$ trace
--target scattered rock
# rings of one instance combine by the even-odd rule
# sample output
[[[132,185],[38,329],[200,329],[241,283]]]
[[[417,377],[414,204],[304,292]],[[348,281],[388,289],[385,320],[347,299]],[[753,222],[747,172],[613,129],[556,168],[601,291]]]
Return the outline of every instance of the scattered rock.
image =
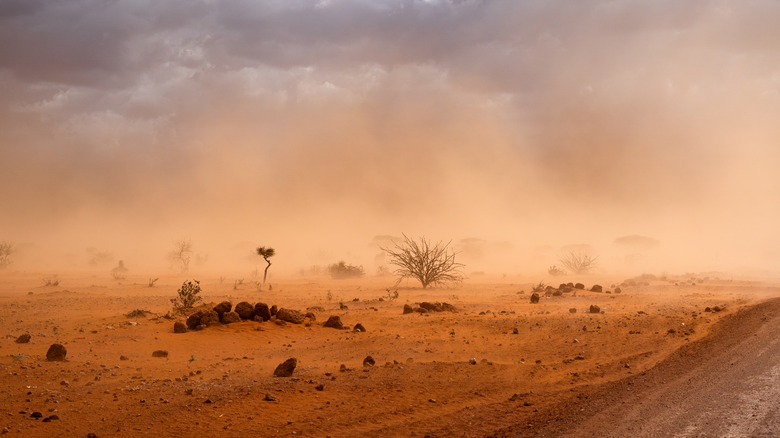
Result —
[[[297,358],[289,358],[284,362],[278,365],[275,370],[273,374],[274,377],[288,377],[292,376],[293,372],[297,365]]]
[[[364,326],[361,324],[359,323],[355,325],[353,329],[354,332],[366,332],[366,330]]]
[[[614,290],[614,293],[618,294],[622,293],[622,289],[620,287],[616,287]]]
[[[152,357],[165,358],[167,358],[169,353],[168,352],[167,350],[156,350],[152,353]]]
[[[573,313],[572,314],[577,312],[577,309],[575,308],[570,308],[569,311],[569,313]]]
[[[201,318],[203,314],[203,311],[199,311],[192,314],[187,318],[186,323],[187,327],[190,329],[194,329],[199,325],[201,324]]]
[[[723,310],[720,306],[714,306],[712,309],[713,312],[719,312]]]
[[[573,287],[576,289],[582,290],[586,289],[585,288],[584,284],[580,283],[576,283]]]
[[[264,303],[257,303],[254,307],[254,315],[260,317],[264,321],[270,320],[271,316],[270,310],[268,305]]]
[[[232,303],[228,301],[223,301],[214,307],[213,309],[218,315],[220,319],[222,318],[224,314],[231,311],[232,307]]]
[[[298,311],[285,308],[280,308],[276,314],[277,321],[278,320],[284,321],[296,324],[302,324],[305,318],[304,314]]]
[[[519,330],[516,326],[515,328],[513,328],[512,334],[519,334]]]
[[[372,367],[375,365],[375,361],[372,356],[371,357],[370,355],[363,359],[363,366],[366,367]]]
[[[442,311],[442,307],[440,303],[420,302],[420,307],[429,311],[430,312],[440,312]]]
[[[37,412],[32,412],[30,416],[32,418],[40,418],[44,416],[41,414],[43,413],[35,411]]]
[[[55,343],[51,345],[47,352],[46,356],[48,361],[64,361],[66,357],[67,353],[66,349],[63,345]]]
[[[216,311],[212,310],[208,311],[202,313],[200,320],[199,325],[210,326],[218,324],[220,321],[219,315]]]
[[[318,391],[322,391],[324,390],[324,386],[323,384],[319,384],[314,388]]]
[[[312,322],[316,321],[316,316],[315,314],[311,312],[307,312],[304,316],[305,318],[309,319],[310,322]]]
[[[132,311],[125,314],[126,318],[140,318],[144,317],[148,314],[152,313],[152,312],[140,309],[136,309]]]
[[[276,305],[272,305],[270,309],[270,315],[272,316],[276,315],[278,309]]]
[[[712,312],[712,309],[709,307],[707,307],[703,310],[706,312]]]
[[[122,355],[121,354],[119,360],[122,361],[126,361],[130,359],[126,356]]]
[[[668,329],[667,333],[670,334],[676,334],[677,332],[677,330],[673,328],[669,328],[671,329]]]
[[[476,358],[471,358],[470,357],[469,362],[472,365],[476,365],[477,363],[477,362]]]
[[[184,323],[180,321],[175,321],[173,329],[174,333],[186,333],[187,331],[187,325]]]
[[[242,320],[248,320],[252,319],[254,312],[254,306],[248,302],[244,301],[238,303],[235,307],[234,311],[239,315]]]
[[[603,290],[602,286],[597,284],[596,284],[591,287],[590,291],[595,292],[602,292]]]
[[[457,312],[457,308],[453,305],[449,303],[443,302],[442,305],[441,303],[442,311],[453,312]]]
[[[240,314],[234,311],[228,311],[230,312],[225,312],[222,317],[222,323],[227,324],[238,322],[242,321],[241,320]]]
[[[537,293],[535,292],[531,295],[530,299],[530,303],[534,304],[539,303],[540,297],[541,296]]]
[[[25,333],[16,338],[15,343],[21,344],[30,342],[31,336],[31,335],[27,333]]]
[[[595,305],[590,305],[589,312],[590,313],[600,313],[601,310],[599,306]]]
[[[272,402],[277,400],[275,396],[270,393],[266,393],[264,399],[266,401],[272,401]]]
[[[335,315],[331,316],[330,316],[328,320],[323,324],[324,327],[328,327],[338,329],[343,329],[343,324],[339,316]]]
[[[430,312],[426,309],[421,307],[415,307],[413,310],[414,312],[424,314]]]

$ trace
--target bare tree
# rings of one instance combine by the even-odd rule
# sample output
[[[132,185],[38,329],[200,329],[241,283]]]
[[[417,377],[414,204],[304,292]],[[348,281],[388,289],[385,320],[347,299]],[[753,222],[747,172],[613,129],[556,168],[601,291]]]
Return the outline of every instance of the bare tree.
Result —
[[[416,241],[407,237],[404,233],[402,242],[395,242],[393,247],[380,247],[390,258],[390,263],[398,268],[393,273],[399,276],[399,280],[408,277],[414,278],[420,281],[424,289],[431,285],[439,285],[449,283],[459,283],[464,279],[460,269],[465,265],[455,262],[456,252],[449,249],[450,242],[443,244],[442,242],[432,243],[423,237]]]
[[[275,256],[275,250],[270,247],[265,247],[261,246],[256,249],[258,255],[262,257],[266,261],[267,265],[264,271],[263,284],[265,284],[267,277],[267,272],[270,267],[272,263],[270,262],[269,258]]]
[[[570,272],[574,274],[587,274],[596,268],[598,264],[597,262],[598,258],[591,255],[583,251],[577,251],[573,250],[563,255],[558,261]]]
[[[188,239],[180,239],[174,242],[174,249],[169,254],[169,258],[171,261],[172,265],[178,266],[180,272],[184,273],[188,271],[190,262],[193,254],[192,245],[191,241]]]
[[[0,242],[0,268],[4,268],[12,263],[11,255],[14,253],[14,247],[13,243],[9,242]]]

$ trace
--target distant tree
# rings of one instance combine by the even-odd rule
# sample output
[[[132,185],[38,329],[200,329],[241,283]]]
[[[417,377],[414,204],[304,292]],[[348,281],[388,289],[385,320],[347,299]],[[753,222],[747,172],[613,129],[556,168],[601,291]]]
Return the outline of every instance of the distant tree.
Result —
[[[465,265],[455,262],[456,252],[449,249],[450,241],[446,245],[441,242],[432,243],[423,237],[416,241],[403,234],[403,241],[395,242],[393,247],[379,247],[390,257],[390,263],[398,268],[393,273],[399,276],[399,280],[409,277],[417,279],[424,289],[431,285],[439,285],[449,283],[459,283],[464,279],[460,269]]]
[[[0,268],[3,268],[11,264],[13,261],[11,257],[14,252],[14,247],[13,243],[6,241],[0,243]]]
[[[363,266],[348,265],[343,261],[339,262],[328,267],[330,274],[333,279],[342,279],[349,278],[362,277],[365,273]]]
[[[193,253],[191,240],[187,239],[180,239],[174,242],[174,249],[169,254],[169,258],[173,266],[178,266],[180,272],[184,273],[188,271],[190,262],[191,262]]]
[[[261,246],[256,249],[258,255],[262,257],[266,261],[267,265],[264,271],[263,284],[265,284],[267,277],[267,272],[271,265],[272,264],[269,259],[275,255],[275,251],[274,248]]]
[[[120,280],[124,280],[126,278],[126,274],[128,270],[125,266],[123,260],[119,260],[118,265],[112,269],[111,273],[113,278],[118,281]]]
[[[598,258],[591,255],[584,251],[578,250],[572,250],[563,255],[559,260],[562,265],[570,272],[574,274],[587,274],[596,268],[598,264],[597,262]]]

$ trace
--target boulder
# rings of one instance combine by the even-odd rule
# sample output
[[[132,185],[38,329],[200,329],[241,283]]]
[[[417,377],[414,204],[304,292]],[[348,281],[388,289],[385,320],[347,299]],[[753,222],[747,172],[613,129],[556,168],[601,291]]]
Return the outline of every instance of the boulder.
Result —
[[[339,316],[335,315],[331,316],[330,316],[328,320],[323,324],[324,327],[328,327],[338,329],[343,329],[343,324]]]
[[[230,311],[225,313],[222,318],[222,323],[227,324],[238,322],[242,321],[241,320],[240,314],[234,311]]]
[[[442,307],[440,303],[420,302],[420,307],[425,309],[429,311],[430,312],[440,312],[442,311]]]
[[[442,311],[453,312],[457,312],[457,310],[455,306],[449,303],[443,302],[441,305]]]
[[[46,354],[47,360],[50,361],[64,361],[66,357],[67,353],[66,349],[63,345],[54,343],[50,346]]]
[[[576,289],[584,290],[585,288],[584,284],[580,283],[576,283],[574,286],[575,290]]]
[[[220,319],[222,318],[223,314],[231,311],[232,307],[232,303],[228,301],[223,301],[214,307],[213,309],[218,315]]]
[[[600,313],[601,310],[599,306],[595,305],[590,305],[589,312],[590,313]]]
[[[622,289],[620,287],[616,287],[614,291],[614,293],[618,294],[622,293]]]
[[[537,293],[535,292],[531,295],[530,299],[530,303],[534,304],[539,303],[540,297],[541,296]]]
[[[361,324],[359,323],[355,325],[353,329],[354,332],[366,332],[366,330],[364,326]]]
[[[409,314],[414,312],[414,308],[410,305],[408,304],[404,304],[403,310],[403,314]]]
[[[186,326],[190,329],[195,329],[202,322],[200,322],[203,315],[203,311],[197,311],[189,316],[186,321]]]
[[[603,290],[602,286],[597,284],[596,284],[591,287],[590,291],[595,292],[602,292]]]
[[[277,311],[276,316],[277,320],[285,321],[296,324],[302,324],[305,318],[304,314],[299,311],[285,308],[282,308]]]
[[[219,315],[216,311],[210,310],[212,311],[207,311],[202,313],[200,320],[199,325],[210,326],[218,324],[220,321]]]
[[[25,333],[16,338],[15,343],[24,344],[22,343],[27,343],[30,341],[31,337],[31,335],[27,333]]]
[[[264,303],[257,303],[254,307],[253,313],[264,321],[270,320],[271,316],[270,310],[268,305]]]
[[[187,331],[187,325],[180,321],[178,321],[174,323],[174,325],[173,329],[174,333],[186,333]]]
[[[293,372],[297,365],[297,358],[289,358],[284,362],[278,365],[275,370],[273,374],[274,377],[292,377]]]
[[[254,306],[248,302],[244,301],[238,303],[235,307],[235,312],[239,315],[241,319],[246,320],[252,319],[254,310]]]

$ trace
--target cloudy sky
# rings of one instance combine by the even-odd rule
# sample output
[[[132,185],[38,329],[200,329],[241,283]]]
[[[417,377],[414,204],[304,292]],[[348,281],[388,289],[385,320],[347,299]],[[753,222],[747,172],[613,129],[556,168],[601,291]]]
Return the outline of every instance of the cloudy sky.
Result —
[[[456,241],[467,237],[507,243],[520,252],[581,242],[606,249],[617,237],[634,234],[654,237],[681,260],[702,269],[729,265],[776,265],[780,260],[780,175],[780,3],[773,0],[714,1],[634,0],[559,1],[551,0],[335,0],[219,1],[3,0],[0,6],[0,237],[33,248],[56,247],[59,253],[83,254],[86,247],[98,247],[133,260],[154,259],[176,238],[187,237],[213,261],[230,252],[245,252],[260,244],[272,245],[299,265],[346,257],[371,261],[368,245],[374,235],[421,235]]]

